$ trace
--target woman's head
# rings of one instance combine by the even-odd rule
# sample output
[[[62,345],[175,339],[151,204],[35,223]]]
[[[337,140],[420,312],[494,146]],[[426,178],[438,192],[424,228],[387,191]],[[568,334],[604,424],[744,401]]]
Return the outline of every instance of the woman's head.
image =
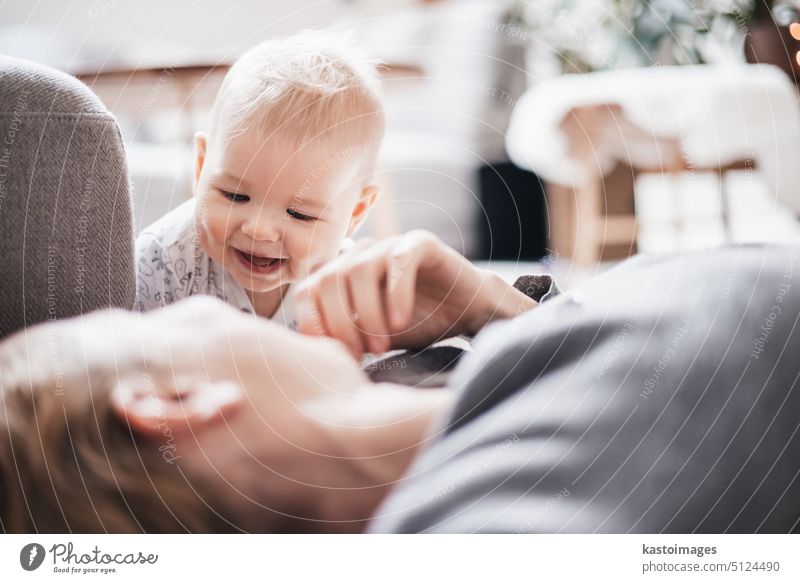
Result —
[[[145,363],[133,353],[128,361],[117,361],[115,367],[100,359],[90,359],[71,333],[78,322],[54,323],[21,332],[3,343],[0,353],[0,514],[4,532],[127,532],[148,531],[171,532],[230,529],[224,518],[209,511],[215,502],[201,484],[191,482],[174,463],[166,463],[157,448],[142,447],[138,436],[116,417],[112,405],[112,389],[118,377],[142,371]],[[114,330],[106,329],[100,342],[109,341]]]
[[[295,335],[268,321],[243,314],[213,299],[196,299],[142,316],[119,311],[108,311],[24,331],[0,344],[0,519],[7,532],[193,532],[321,530],[353,530],[363,526],[392,483],[406,468],[436,406],[430,397],[372,386],[338,342]]]

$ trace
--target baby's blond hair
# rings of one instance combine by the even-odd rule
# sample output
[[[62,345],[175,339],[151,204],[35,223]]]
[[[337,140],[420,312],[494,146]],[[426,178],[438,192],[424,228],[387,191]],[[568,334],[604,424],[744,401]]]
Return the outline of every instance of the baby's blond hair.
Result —
[[[379,143],[383,136],[384,120],[376,63],[351,46],[343,35],[330,31],[310,30],[285,38],[262,42],[249,50],[237,60],[225,77],[212,111],[209,132],[210,140],[225,139],[253,129],[260,130],[266,139],[275,134],[291,139],[298,147],[314,139],[338,145]]]

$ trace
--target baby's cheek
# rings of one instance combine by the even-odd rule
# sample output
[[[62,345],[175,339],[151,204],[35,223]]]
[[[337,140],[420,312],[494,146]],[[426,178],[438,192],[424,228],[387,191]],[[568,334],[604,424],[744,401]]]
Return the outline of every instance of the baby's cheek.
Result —
[[[316,263],[328,261],[337,255],[342,244],[342,238],[340,238],[338,232],[330,229],[318,230],[314,237],[310,243],[311,255]]]
[[[335,237],[331,237],[327,229],[323,228],[295,230],[293,232],[287,231],[285,235],[285,242],[291,253],[297,270],[296,276],[304,277],[312,271],[332,258],[337,254],[339,244]]]
[[[210,238],[217,242],[225,242],[229,237],[229,233],[234,230],[235,224],[230,212],[225,209],[221,209],[214,205],[209,205],[205,211],[204,224]]]

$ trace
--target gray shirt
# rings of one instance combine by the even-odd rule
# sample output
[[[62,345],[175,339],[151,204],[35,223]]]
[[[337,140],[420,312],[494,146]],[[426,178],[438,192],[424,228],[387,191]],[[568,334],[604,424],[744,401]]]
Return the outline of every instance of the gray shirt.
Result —
[[[461,359],[449,381],[459,395],[450,419],[434,432],[418,459],[375,515],[372,532],[788,532],[800,521],[800,413],[800,390],[795,386],[800,373],[800,291],[794,279],[800,275],[800,248],[740,246],[657,260],[635,259],[511,321],[494,324],[477,336],[473,351]]]

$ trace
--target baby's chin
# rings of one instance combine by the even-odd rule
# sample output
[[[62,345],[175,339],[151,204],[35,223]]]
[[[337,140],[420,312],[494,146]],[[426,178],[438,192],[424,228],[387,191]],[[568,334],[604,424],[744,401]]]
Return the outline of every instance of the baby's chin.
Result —
[[[236,278],[239,283],[247,292],[260,294],[278,290],[294,282],[294,280],[283,277],[282,278],[267,282],[262,282],[247,280],[243,280],[240,278]]]

